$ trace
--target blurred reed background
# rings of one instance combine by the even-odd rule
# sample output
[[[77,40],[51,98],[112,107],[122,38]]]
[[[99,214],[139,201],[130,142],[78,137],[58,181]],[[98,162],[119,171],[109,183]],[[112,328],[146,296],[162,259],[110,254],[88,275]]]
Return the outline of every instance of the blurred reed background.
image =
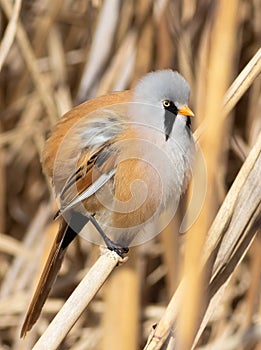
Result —
[[[0,139],[0,349],[30,349],[82,277],[97,258],[100,250],[80,238],[70,247],[58,279],[37,324],[23,342],[18,337],[25,312],[57,229],[57,223],[51,221],[54,205],[50,187],[41,171],[40,159],[45,140],[51,127],[63,113],[84,100],[110,91],[129,88],[144,74],[154,69],[171,68],[180,71],[191,85],[190,105],[195,113],[194,130],[201,124],[199,142],[206,166],[207,189],[201,165],[196,161],[194,182],[198,193],[205,192],[205,202],[193,199],[193,207],[188,214],[190,219],[202,204],[202,212],[187,234],[179,235],[180,226],[185,212],[185,200],[176,217],[157,238],[140,247],[131,249],[128,262],[116,270],[78,321],[59,348],[75,350],[88,349],[118,349],[133,350],[143,348],[154,324],[159,322],[180,280],[184,281],[174,297],[167,319],[170,323],[177,319],[176,343],[170,337],[166,349],[219,349],[261,350],[261,310],[260,287],[261,262],[260,209],[260,166],[261,78],[247,75],[249,88],[231,111],[223,109],[224,95],[231,83],[261,47],[261,0],[181,0],[177,1],[157,0],[54,0],[18,1],[0,0],[0,29],[2,39],[0,49],[0,102],[1,106]],[[157,349],[156,345],[147,344],[147,349]],[[234,182],[231,192],[226,195]],[[215,217],[211,230],[207,233]]]

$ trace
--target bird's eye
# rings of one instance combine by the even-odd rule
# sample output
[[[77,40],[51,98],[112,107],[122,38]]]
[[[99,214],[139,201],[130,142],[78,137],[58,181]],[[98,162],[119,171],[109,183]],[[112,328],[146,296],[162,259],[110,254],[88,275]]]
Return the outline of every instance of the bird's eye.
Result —
[[[164,100],[162,101],[164,108],[169,108],[171,104],[171,101],[167,100]]]

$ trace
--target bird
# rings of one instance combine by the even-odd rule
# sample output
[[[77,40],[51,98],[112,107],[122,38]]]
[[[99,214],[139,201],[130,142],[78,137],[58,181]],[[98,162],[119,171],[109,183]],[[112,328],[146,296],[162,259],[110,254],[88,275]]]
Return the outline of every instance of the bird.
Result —
[[[59,229],[28,310],[21,331],[21,337],[25,336],[39,318],[41,311],[59,271],[67,248],[77,235],[83,231],[88,223],[93,225],[98,234],[87,234],[87,239],[100,245],[104,244],[122,257],[127,253],[130,246],[140,244],[155,235],[155,224],[161,213],[169,207],[173,208],[173,213],[179,202],[181,195],[185,191],[191,177],[195,148],[195,144],[191,130],[191,118],[195,115],[188,106],[190,88],[187,82],[181,74],[170,69],[150,72],[141,78],[131,90],[110,93],[89,100],[75,107],[64,115],[53,128],[44,148],[42,159],[43,172],[51,179],[59,208],[55,219],[60,221]]]

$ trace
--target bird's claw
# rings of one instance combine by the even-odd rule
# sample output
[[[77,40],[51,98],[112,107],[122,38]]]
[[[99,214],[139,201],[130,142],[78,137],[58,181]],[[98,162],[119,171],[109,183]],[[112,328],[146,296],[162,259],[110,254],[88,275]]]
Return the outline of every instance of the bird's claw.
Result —
[[[107,248],[112,251],[113,251],[119,255],[123,260],[124,256],[124,255],[128,253],[129,249],[128,247],[123,247],[117,244],[110,244]]]

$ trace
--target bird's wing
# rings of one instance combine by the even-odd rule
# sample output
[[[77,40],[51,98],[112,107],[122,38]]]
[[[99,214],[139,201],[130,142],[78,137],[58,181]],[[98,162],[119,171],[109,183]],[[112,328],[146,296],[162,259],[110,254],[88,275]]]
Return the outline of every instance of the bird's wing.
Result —
[[[66,211],[75,207],[82,201],[87,199],[97,192],[99,189],[113,177],[116,171],[118,152],[117,148],[113,147],[109,142],[97,148],[91,157],[89,153],[85,154],[80,162],[78,167],[74,174],[69,177],[59,195],[59,200],[61,205],[60,212]]]
[[[90,119],[82,119],[73,127],[63,140],[58,153],[56,161],[57,165],[54,166],[54,176],[53,178],[55,191],[59,200],[61,213],[73,208],[82,201],[90,197],[95,193],[114,176],[116,169],[119,152],[119,148],[116,141],[125,129],[123,120],[117,111],[110,109],[104,109],[95,112],[95,117]],[[68,162],[64,161],[64,154]]]

